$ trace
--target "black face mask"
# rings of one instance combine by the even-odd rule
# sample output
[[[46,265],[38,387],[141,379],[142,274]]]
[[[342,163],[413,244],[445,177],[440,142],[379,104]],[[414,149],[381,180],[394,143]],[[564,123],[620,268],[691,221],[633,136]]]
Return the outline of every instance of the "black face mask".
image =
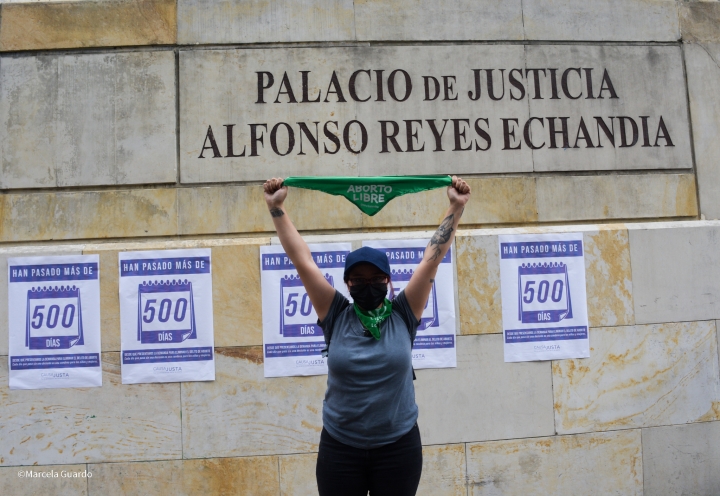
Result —
[[[349,292],[355,303],[365,311],[374,310],[384,301],[388,291],[388,283],[380,283],[378,284],[369,284],[358,286],[349,286]]]

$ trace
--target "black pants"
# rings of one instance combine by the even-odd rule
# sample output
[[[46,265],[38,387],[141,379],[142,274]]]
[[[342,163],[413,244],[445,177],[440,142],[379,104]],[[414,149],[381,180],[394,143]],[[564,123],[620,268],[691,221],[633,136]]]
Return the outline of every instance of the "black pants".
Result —
[[[410,431],[396,442],[374,449],[358,449],[339,442],[332,438],[323,427],[321,435],[316,470],[317,483],[320,496],[366,496],[369,490],[370,496],[415,496],[419,484],[422,468],[422,446],[417,423]]]

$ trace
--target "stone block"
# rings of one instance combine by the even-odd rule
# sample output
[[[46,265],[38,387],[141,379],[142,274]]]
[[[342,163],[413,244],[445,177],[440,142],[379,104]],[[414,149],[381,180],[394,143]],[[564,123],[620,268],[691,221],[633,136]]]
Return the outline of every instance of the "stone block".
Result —
[[[518,0],[496,2],[489,0],[445,0],[441,1],[423,0],[388,0],[380,2],[372,0],[356,0],[354,4],[355,16],[355,30],[358,41],[392,40],[403,41],[450,40],[522,40],[524,35],[522,21],[522,2]]]
[[[83,186],[99,184],[132,184],[176,182],[175,115],[175,58],[171,51],[157,52],[138,52],[114,54],[61,55],[58,62],[57,176],[58,186]]]
[[[677,9],[674,0],[523,0],[523,18],[525,38],[529,40],[644,41],[677,41],[680,36]]]
[[[500,272],[497,237],[492,235],[460,236],[456,237],[456,258],[459,305],[460,335],[477,334],[503,333],[500,285]]]
[[[529,494],[538,495],[564,495],[577,494],[602,496],[612,494],[632,495],[641,496],[643,492],[643,446],[640,429],[614,432],[490,442],[467,444],[467,455],[469,495]]]
[[[103,352],[121,352],[119,294],[119,280],[118,251],[114,250],[99,250],[91,248],[83,250],[83,255],[98,254],[100,261],[100,306],[101,328],[101,344]]]
[[[0,27],[0,51],[61,49],[66,48],[127,46],[174,44],[176,39],[176,0],[120,0],[116,1],[75,1],[71,2],[3,3]]]
[[[176,181],[175,105],[175,58],[171,51],[40,56],[2,56],[0,121],[4,123],[4,130],[0,133],[3,175],[0,186],[7,189],[64,186],[164,183]]]
[[[634,324],[629,242],[627,230],[609,225],[598,230],[596,226],[584,226],[580,229],[569,226],[564,228],[564,232],[582,231],[585,246],[585,257],[588,313],[590,326]],[[461,335],[476,334],[503,333],[500,286],[500,273],[497,234],[500,230],[476,230],[461,232],[456,239],[460,330]],[[542,229],[532,228],[516,230],[512,232],[557,232],[559,228],[550,227]]]
[[[213,280],[214,337],[215,347],[246,346],[262,346],[263,340],[260,270],[259,244],[242,244],[240,245],[218,246],[212,248]]]
[[[554,75],[550,70],[539,72],[539,95],[533,83],[529,100],[530,115],[541,119],[530,124],[529,131],[534,145],[533,162],[535,171],[626,170],[639,169],[689,169],[693,166],[691,149],[687,103],[681,48],[676,46],[613,46],[534,45],[526,47],[526,68],[544,68],[559,67]],[[626,5],[634,3],[625,1],[616,12],[625,16]],[[601,127],[601,118],[613,141]],[[566,121],[552,116],[567,116]],[[552,124],[557,134],[552,134]]]
[[[720,154],[720,141],[716,138],[720,132],[720,97],[713,89],[715,82],[720,75],[720,69],[717,62],[720,58],[720,43],[704,43],[702,44],[688,44],[684,45],[690,108],[691,112],[696,169],[699,195],[700,211],[707,219],[720,219],[720,166],[717,159]],[[698,5],[718,5],[702,3]],[[687,5],[694,6],[699,4],[692,3]]]
[[[525,223],[537,221],[535,190],[535,179],[527,177],[489,177],[487,178],[468,178],[467,182],[472,187],[472,198],[461,219],[461,225],[494,223]],[[362,216],[363,227],[371,228],[404,227],[424,227],[434,230],[441,222],[449,205],[445,187],[420,193],[407,195],[394,199],[375,216]]]
[[[162,496],[170,494],[181,496],[191,496],[201,494],[214,495],[265,496],[278,495],[278,457],[274,456],[261,457],[219,458],[157,461],[137,463],[113,463],[91,464],[87,466],[93,475],[88,481],[89,494],[140,494],[148,496]]]
[[[486,96],[472,102],[467,94],[475,92],[474,69],[479,66],[524,67],[524,51],[521,46],[356,47],[211,50],[182,51],[180,55],[180,119],[181,179],[183,183],[262,180],[272,176],[319,175],[363,176],[444,173],[529,172],[533,169],[530,149],[508,153],[501,150],[503,140],[500,118],[509,114],[526,121],[528,113],[527,102],[511,100],[507,93],[500,106]],[[438,96],[426,100],[422,78],[429,75],[440,81],[447,75],[447,101],[444,87],[437,86]],[[229,157],[227,131],[231,129],[234,156],[246,153],[243,157]],[[406,80],[400,69],[407,72],[413,87],[405,100]],[[320,97],[319,103],[302,103],[304,91],[309,101]],[[306,71],[307,81],[303,91],[301,71]],[[363,150],[361,123],[367,135]],[[432,80],[428,79],[429,93],[435,92]],[[259,95],[258,77],[262,87],[269,87]],[[483,133],[492,141],[489,147]],[[317,138],[317,151],[312,140]]]
[[[121,384],[120,353],[104,353],[102,357],[103,375],[103,386],[96,388],[53,389],[35,390],[8,390],[8,357],[0,357],[0,429],[0,465],[41,465],[152,460],[182,458],[180,407],[180,387],[179,383],[126,385]]]
[[[178,43],[183,44],[267,43],[278,42],[327,41],[343,41],[355,39],[353,0],[277,0],[270,2],[237,2],[230,0],[208,2],[201,0],[179,0],[177,17],[178,27]]]
[[[421,496],[466,496],[466,457],[464,444],[423,446],[423,462],[422,475],[417,493]]]
[[[308,454],[286,455],[279,457],[280,496],[302,496],[318,493],[315,471],[317,459],[317,453],[306,453]]]
[[[645,477],[645,493],[654,495],[675,494],[684,494],[711,495],[720,493],[720,472],[718,472],[718,461],[720,457],[720,422],[704,422],[692,424],[657,427],[642,430],[643,460],[643,470]]]
[[[624,174],[620,175],[577,176],[546,176],[537,178],[537,201],[538,217],[541,222],[554,222],[588,220],[637,219],[649,218],[688,217],[697,217],[697,200],[694,174]]]
[[[583,233],[586,271],[586,282],[588,317],[590,327],[629,325],[635,324],[632,289],[632,276],[630,260],[630,247],[628,230],[618,229],[609,226],[604,229],[593,232],[587,231]]]
[[[678,2],[678,8],[680,24],[680,28],[683,41],[692,43],[699,42],[720,42],[720,4],[714,1],[694,1],[692,2]]]
[[[490,67],[508,70],[525,67],[524,48],[517,45],[462,45],[446,46],[365,47],[354,49],[350,55],[356,67],[380,68],[398,68],[407,71],[413,84],[413,91],[405,101],[395,101],[389,93],[390,74],[386,74],[385,102],[370,101],[357,104],[357,120],[367,124],[369,137],[367,149],[358,155],[360,176],[432,174],[469,174],[532,172],[532,153],[528,148],[513,151],[503,150],[503,129],[502,118],[513,117],[524,123],[528,117],[528,105],[525,99],[511,99],[507,83],[498,81],[501,76],[495,70],[493,86],[498,102],[489,97],[485,73],[479,73],[480,95],[474,102],[476,83],[474,69]],[[405,78],[398,72],[392,82],[398,100],[402,98]],[[397,147],[392,141],[383,139],[383,130],[389,135],[393,134],[394,125],[390,123],[383,125],[381,121],[397,123]],[[368,82],[363,81],[360,92],[375,95]],[[438,140],[434,137],[433,129],[442,137]],[[424,77],[434,77],[437,84]]]
[[[38,466],[14,467],[0,467],[0,485],[5,488],[3,492],[9,495],[26,495],[49,494],[60,496],[88,496],[88,477],[60,477],[63,473],[76,474],[81,473],[87,469],[85,463],[77,465],[57,465],[42,467]],[[19,471],[49,474],[44,477],[18,477]],[[57,476],[50,476],[49,473],[57,473]]]
[[[176,189],[135,189],[137,190],[97,191],[21,194],[2,195],[0,211],[0,241],[6,242],[119,237],[138,237],[172,235],[177,234]]]
[[[355,106],[351,103],[336,103],[333,95],[327,103],[321,102],[303,105],[291,103],[288,95],[276,95],[286,71],[291,79],[291,90],[298,101],[302,98],[300,70],[308,70],[308,98],[313,99],[318,90],[325,94],[327,80],[323,76],[348,64],[346,48],[310,49],[197,50],[180,52],[180,131],[181,181],[185,183],[235,181],[256,181],[274,177],[305,175],[357,176],[357,156],[341,148],[338,154],[323,153],[324,149],[337,151],[335,145],[325,137],[324,130],[340,143],[342,139],[342,127],[355,118]],[[264,92],[264,104],[258,102],[258,72],[273,72],[274,86]],[[301,134],[298,122],[306,122],[308,132],[316,138],[317,152],[307,134]],[[220,156],[216,156],[209,135],[210,127]],[[232,149],[228,149],[228,130],[232,131]],[[258,141],[251,142],[251,128],[256,131]],[[280,154],[292,149],[284,158],[272,150],[274,145]],[[269,84],[269,76],[263,76],[264,83]],[[339,122],[339,130],[334,125],[327,122]],[[293,133],[293,139],[289,141],[289,128]],[[290,128],[283,126],[280,122],[289,123]],[[251,123],[263,125],[252,128]]]
[[[553,362],[553,390],[555,401],[555,426],[558,433],[562,434],[623,429],[716,420],[720,418],[720,383],[715,322],[711,321],[599,328],[590,329],[590,358],[558,361]]]
[[[56,108],[57,76],[57,57],[47,55],[32,57],[0,57],[0,172],[0,189],[46,187],[56,187],[55,151],[54,146],[54,123]]]
[[[178,189],[179,216],[180,232],[184,234],[213,234],[255,232],[274,232],[274,226],[263,196],[262,186],[214,186],[212,187],[182,188]],[[344,198],[328,195],[321,192],[294,188],[289,193],[285,204],[290,216],[298,230],[343,229],[359,229],[362,225],[362,212]]]
[[[326,385],[326,376],[292,377],[265,379],[263,372],[263,356],[261,347],[216,348],[216,380],[211,382],[182,383],[183,457],[190,458],[266,455],[271,453],[276,455],[317,451],[322,424],[321,411]]]
[[[35,256],[74,255],[83,255],[82,246],[46,246],[44,247],[22,247],[4,248],[0,250],[0,356],[7,356],[9,352],[8,307],[8,266],[7,259],[12,257]]]
[[[720,292],[720,224],[716,222],[696,222],[683,227],[657,226],[640,226],[629,230],[635,318],[638,324],[650,323],[696,321],[720,318],[720,303],[717,296]]]
[[[553,420],[550,362],[528,362],[519,364],[503,363],[502,336],[498,335],[457,336],[457,368],[416,371],[416,399],[420,413],[418,423],[421,432],[423,444],[443,444],[553,435],[555,431]]]

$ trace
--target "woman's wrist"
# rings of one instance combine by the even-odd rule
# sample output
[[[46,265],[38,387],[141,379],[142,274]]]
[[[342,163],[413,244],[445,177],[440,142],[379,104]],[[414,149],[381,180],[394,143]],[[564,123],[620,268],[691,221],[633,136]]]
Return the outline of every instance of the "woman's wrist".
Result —
[[[280,217],[284,215],[285,214],[282,202],[281,204],[275,205],[268,204],[268,208],[270,213],[272,217]]]

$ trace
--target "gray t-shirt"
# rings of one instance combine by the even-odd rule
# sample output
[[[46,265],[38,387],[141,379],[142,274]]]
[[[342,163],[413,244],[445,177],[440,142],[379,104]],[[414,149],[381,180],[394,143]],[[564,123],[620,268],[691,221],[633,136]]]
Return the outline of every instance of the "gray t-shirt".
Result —
[[[337,291],[325,320],[318,325],[323,329],[326,343],[332,332],[328,353],[328,376],[327,389],[323,406],[323,425],[333,438],[347,445],[362,449],[371,449],[395,442],[413,428],[418,416],[418,408],[415,402],[411,352],[419,321],[415,318],[403,292],[396,296],[392,304],[392,313],[380,326],[381,336],[379,340],[366,333],[351,304],[341,293]]]

